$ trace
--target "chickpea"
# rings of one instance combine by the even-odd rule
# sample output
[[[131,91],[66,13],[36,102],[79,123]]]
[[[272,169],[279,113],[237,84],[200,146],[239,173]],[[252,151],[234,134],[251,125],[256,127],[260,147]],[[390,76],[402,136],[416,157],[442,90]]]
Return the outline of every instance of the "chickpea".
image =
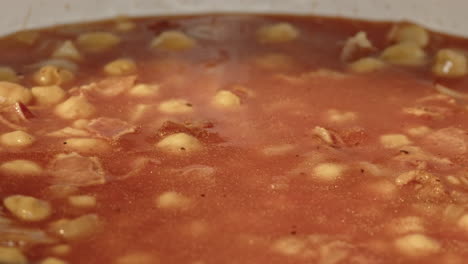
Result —
[[[461,183],[461,182],[457,177],[450,175],[446,177],[447,182],[453,185],[460,185]]]
[[[99,217],[95,214],[87,214],[74,219],[62,219],[55,222],[50,225],[51,231],[61,236],[67,240],[71,240],[71,241],[80,239],[88,237],[98,231],[101,224]]]
[[[182,32],[173,30],[169,31],[165,31],[158,36],[152,40],[151,45],[152,48],[156,48],[161,50],[172,51],[182,51],[187,50],[192,48],[196,45],[196,41]]]
[[[343,165],[335,163],[321,163],[314,168],[312,178],[317,179],[324,182],[333,182],[342,177],[343,171],[346,169]]]
[[[13,82],[17,82],[18,80],[18,78],[16,72],[10,67],[0,66],[0,81]]]
[[[86,129],[88,126],[90,122],[89,120],[85,119],[79,119],[75,121],[74,121],[72,125],[74,127],[78,129]]]
[[[60,102],[65,98],[66,94],[66,93],[63,89],[58,86],[54,85],[50,86],[39,86],[31,88],[31,92],[37,104],[42,105],[52,105],[56,104]]]
[[[259,29],[257,33],[258,41],[261,43],[282,43],[291,41],[296,39],[299,35],[299,31],[292,25],[288,23],[278,23],[271,25],[265,26]]]
[[[67,255],[71,252],[71,246],[66,244],[60,244],[55,246],[50,249],[51,253],[55,254],[56,255],[62,256]]]
[[[235,108],[240,106],[241,102],[240,98],[235,94],[230,91],[224,90],[222,90],[217,92],[217,93],[213,99],[213,104],[218,107],[225,108]]]
[[[464,232],[468,232],[468,213],[467,215],[466,213],[462,215],[457,222],[458,227],[462,229]]]
[[[121,39],[117,36],[111,33],[105,32],[93,32],[81,34],[78,38],[76,42],[80,48],[88,52],[93,53],[98,53],[106,51],[111,48],[115,46],[121,42]]]
[[[429,134],[432,130],[432,129],[426,126],[416,126],[418,127],[413,127],[408,129],[407,132],[410,135],[414,137],[420,137]]]
[[[152,107],[151,105],[145,104],[137,104],[133,110],[131,111],[129,116],[129,120],[133,122],[137,121],[145,115]]]
[[[431,255],[439,252],[441,247],[440,243],[433,239],[425,235],[421,234],[410,234],[399,238],[395,240],[395,246],[402,254],[413,257],[422,257]]]
[[[130,19],[126,17],[120,17],[116,19],[115,29],[118,31],[127,32],[132,30],[136,28],[136,24]]]
[[[43,170],[37,163],[27,160],[12,160],[14,161],[9,161],[4,163],[0,165],[0,171],[1,171],[8,174],[19,175],[24,175],[35,176],[40,174],[44,171]]]
[[[65,147],[78,152],[83,153],[99,153],[108,152],[110,149],[110,145],[105,140],[92,138],[71,138],[64,141],[64,143]]]
[[[0,246],[0,263],[9,264],[27,264],[29,263],[27,259],[24,255],[19,249],[10,247],[6,247]]]
[[[442,77],[461,77],[467,74],[468,70],[468,65],[466,55],[458,51],[451,49],[442,49],[437,52],[435,57],[435,61],[431,71],[437,76]]]
[[[274,156],[283,155],[289,153],[296,148],[294,147],[296,146],[289,144],[283,144],[279,145],[276,145],[270,146],[263,148],[261,152],[265,155],[268,156]]]
[[[273,250],[276,252],[286,256],[292,256],[300,254],[306,247],[306,242],[296,237],[284,237],[276,240],[273,244]]]
[[[6,99],[8,103],[13,103],[20,102],[24,104],[28,104],[31,101],[32,97],[30,90],[18,84],[4,81],[0,81],[0,97],[2,97]]]
[[[349,65],[349,69],[354,72],[357,73],[367,73],[376,71],[382,69],[385,65],[386,64],[379,59],[370,57],[365,57],[353,62]]]
[[[46,220],[52,213],[52,209],[49,203],[45,201],[37,199],[33,197],[21,195],[13,195],[8,197],[3,200],[4,206],[15,216],[19,219],[30,222]]]
[[[356,112],[345,111],[341,111],[336,109],[330,109],[326,114],[326,119],[327,117],[328,121],[336,123],[349,123],[354,121],[359,118],[358,117]]]
[[[49,257],[39,262],[39,264],[66,264],[69,263],[65,261],[57,258],[51,257]]]
[[[416,25],[402,25],[394,28],[390,34],[390,40],[399,43],[409,42],[421,47],[426,47],[429,42],[429,34],[426,29],[420,26]]]
[[[187,197],[179,193],[171,191],[164,193],[157,197],[156,202],[157,207],[163,209],[184,209],[190,206],[191,202],[191,200]]]
[[[170,99],[172,100],[168,100],[161,103],[158,108],[161,112],[173,114],[177,114],[188,113],[193,111],[193,107],[192,106],[188,101],[181,99]]]
[[[160,89],[160,86],[156,84],[138,84],[136,85],[130,89],[129,94],[132,96],[137,97],[141,97],[154,96],[158,94]]]
[[[88,195],[76,195],[68,197],[68,202],[73,206],[79,208],[92,208],[96,206],[96,198],[92,196]]]
[[[78,96],[73,96],[68,99],[55,107],[55,114],[60,117],[64,119],[72,119],[89,118],[94,114],[96,110],[94,106],[90,103],[88,101],[83,95]]]
[[[137,71],[137,67],[134,61],[130,59],[122,58],[123,59],[118,59],[113,61],[109,63],[104,66],[104,72],[109,75],[114,76],[126,75],[134,73]]]
[[[66,69],[61,69],[55,66],[48,65],[50,66],[45,66],[40,68],[34,75],[33,78],[36,83],[41,86],[45,86],[58,85],[72,81],[75,77],[74,78],[74,73]]]
[[[136,24],[130,21],[121,21],[116,24],[116,30],[126,32],[133,30],[136,26]]]
[[[117,264],[152,264],[159,263],[158,259],[152,255],[148,253],[140,252],[134,252],[127,254],[118,258],[117,259],[114,263]]]
[[[259,67],[266,70],[287,70],[291,68],[293,64],[293,60],[290,56],[278,53],[270,53],[272,54],[267,54],[259,57],[255,59],[255,64]]]
[[[381,55],[381,59],[395,65],[418,66],[424,64],[426,60],[426,54],[424,50],[416,44],[409,42],[404,42],[388,47],[383,51]]]
[[[168,136],[164,138],[156,144],[156,147],[164,151],[168,152],[181,154],[186,153],[198,151],[202,149],[202,145],[198,139],[192,136],[185,133],[177,133]]]
[[[63,58],[78,61],[82,59],[82,56],[72,41],[68,40],[66,40],[53,52],[52,57],[57,58]]]
[[[31,135],[23,131],[18,130],[18,131],[11,132],[3,134],[0,137],[0,143],[5,146],[9,147],[20,148],[24,148],[29,146],[33,144],[35,140],[35,138]]]
[[[411,144],[411,141],[405,135],[401,134],[385,134],[380,137],[380,141],[382,145],[386,148],[397,148],[405,146]]]

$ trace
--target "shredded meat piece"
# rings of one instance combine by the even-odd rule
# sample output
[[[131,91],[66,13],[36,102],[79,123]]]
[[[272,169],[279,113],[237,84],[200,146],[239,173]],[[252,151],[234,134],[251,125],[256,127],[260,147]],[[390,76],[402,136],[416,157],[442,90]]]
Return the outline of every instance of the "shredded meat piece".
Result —
[[[52,177],[51,181],[55,184],[60,184],[78,186],[88,186],[102,184],[106,183],[105,172],[97,157],[85,157],[75,152],[68,154],[59,154],[52,160],[49,166],[49,172]]]
[[[137,77],[133,75],[132,76],[116,77],[112,77],[101,80],[97,82],[82,86],[77,91],[88,93],[96,93],[104,96],[111,97],[119,95],[134,86]]]
[[[56,240],[50,237],[43,231],[39,229],[29,229],[11,226],[4,228],[0,227],[0,246],[13,245],[29,246],[33,246],[41,244],[51,244],[57,242]]]
[[[26,228],[15,225],[14,222],[0,214],[0,246],[19,246],[26,247],[33,246],[41,244],[48,244],[56,242],[53,238],[49,237],[44,231],[37,229]]]
[[[205,187],[214,185],[216,180],[215,175],[216,169],[210,166],[195,164],[197,165],[192,165],[185,167],[171,170],[173,172],[180,176],[187,182],[194,185],[200,185]]]
[[[454,111],[451,109],[447,107],[439,106],[417,106],[415,107],[411,107],[403,108],[403,113],[416,117],[420,118],[431,119],[435,119],[437,120],[445,118],[453,115]]]
[[[342,61],[346,62],[358,59],[367,55],[375,49],[373,45],[369,40],[365,32],[360,31],[353,36],[348,38],[342,50],[340,57]]]
[[[416,105],[409,107],[403,108],[403,113],[412,116],[419,118],[428,119],[434,119],[438,120],[446,118],[454,115],[456,111],[456,101],[452,98],[446,95],[440,94],[434,94],[422,98],[416,101]]]
[[[90,133],[89,132],[84,130],[71,127],[65,127],[65,128],[48,133],[47,136],[56,137],[89,137],[90,135]]]
[[[130,124],[126,122],[119,119],[109,118],[105,117],[101,117],[93,120],[89,123],[87,128],[90,132],[94,133],[98,136],[107,139],[114,140],[118,140],[122,136],[126,134],[133,133],[136,131],[136,126]]]
[[[432,165],[436,166],[440,169],[446,168],[450,168],[454,163],[445,157],[441,158],[422,150],[421,148],[413,146],[406,146],[401,148],[398,155],[394,157],[394,160],[401,162],[404,165],[409,165],[421,168],[425,168],[428,165]]]
[[[361,145],[363,143],[368,139],[368,135],[363,128],[355,127],[355,128],[351,128],[346,130],[341,133],[340,132],[341,137],[347,146],[350,147]]]
[[[307,72],[297,75],[286,74],[282,73],[274,75],[274,78],[278,80],[283,81],[289,84],[296,85],[301,85],[306,83],[307,81],[315,79],[327,78],[327,80],[341,80],[346,78],[350,75],[340,72],[324,68],[313,71]]]
[[[419,103],[433,104],[449,106],[450,105],[456,105],[456,100],[453,98],[447,95],[441,94],[435,94],[427,96],[426,96],[416,101]]]
[[[29,108],[22,103],[18,102],[12,105],[13,112],[17,114],[16,116],[21,120],[24,121],[35,117],[35,115],[31,112]]]
[[[467,132],[457,128],[449,127],[451,128],[444,128],[433,132],[429,134],[423,139],[423,143],[426,149],[427,149],[435,154],[453,158],[454,157],[466,154],[468,151],[468,136]]]
[[[12,104],[4,104],[0,106],[0,122],[6,126],[12,129],[19,130],[26,130],[21,124],[26,121],[30,119],[35,118],[35,115],[31,112],[29,108],[23,104],[19,102]]]
[[[353,128],[338,132],[318,126],[313,129],[312,133],[318,138],[330,146],[335,148],[348,147],[353,147],[357,146],[361,144],[365,141],[367,137],[366,133],[362,129],[358,128]]]
[[[128,166],[128,172],[122,175],[114,175],[115,179],[121,180],[129,178],[136,176],[138,176],[145,168],[158,166],[160,163],[160,161],[156,159],[152,158],[144,157],[137,157],[130,161],[130,162]]]
[[[0,227],[0,246],[14,245],[21,246],[31,246],[56,243],[57,241],[49,236],[43,231],[39,229],[29,229],[11,226],[5,227],[7,228]]]
[[[322,127],[316,126],[313,130],[313,134],[319,138],[324,142],[332,146],[343,146],[344,142],[341,138],[337,133],[333,131]]]
[[[210,122],[196,122],[181,124],[170,121],[166,121],[159,129],[157,133],[160,137],[164,137],[171,134],[178,133],[185,133],[190,134],[199,139],[209,143],[221,143],[226,141],[220,137],[217,133],[211,132],[208,130],[214,127],[214,124]]]
[[[412,188],[415,192],[415,197],[418,201],[425,202],[447,202],[451,200],[449,193],[441,181],[438,177],[426,171],[422,170],[414,170],[401,174],[395,179],[396,185],[407,188]]]

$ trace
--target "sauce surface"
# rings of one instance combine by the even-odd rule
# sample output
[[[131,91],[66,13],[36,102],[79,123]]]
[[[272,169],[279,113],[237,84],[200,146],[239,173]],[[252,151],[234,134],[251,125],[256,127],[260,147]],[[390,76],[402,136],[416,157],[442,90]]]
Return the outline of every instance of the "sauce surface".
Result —
[[[466,102],[468,40],[433,33],[413,24],[374,23],[344,19],[280,16],[206,15],[190,17],[119,19],[88,24],[68,25],[36,31],[22,32],[0,39],[0,263],[85,263],[146,264],[169,263],[207,264],[214,263],[284,263],[357,264],[431,263],[463,264],[468,256],[468,155],[468,110]]]

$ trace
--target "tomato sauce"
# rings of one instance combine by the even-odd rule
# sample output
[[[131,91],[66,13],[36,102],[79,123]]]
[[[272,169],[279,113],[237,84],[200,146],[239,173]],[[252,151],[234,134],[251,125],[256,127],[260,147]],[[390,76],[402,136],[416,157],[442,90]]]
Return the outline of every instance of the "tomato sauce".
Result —
[[[0,200],[0,263],[104,263],[127,264],[185,263],[196,264],[225,263],[382,263],[463,263],[468,255],[468,179],[466,173],[468,146],[468,117],[466,99],[468,40],[429,31],[419,26],[406,23],[380,23],[333,18],[268,15],[207,15],[185,17],[123,18],[86,24],[67,25],[14,34],[0,39]]]

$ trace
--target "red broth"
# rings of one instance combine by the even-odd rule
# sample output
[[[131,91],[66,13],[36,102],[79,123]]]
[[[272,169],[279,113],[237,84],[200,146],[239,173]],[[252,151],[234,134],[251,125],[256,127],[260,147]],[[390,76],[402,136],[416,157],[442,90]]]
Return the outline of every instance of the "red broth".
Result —
[[[323,264],[464,263],[468,255],[468,181],[466,168],[468,148],[468,116],[466,102],[468,40],[442,35],[411,24],[379,23],[316,17],[229,15],[207,15],[190,17],[126,18],[88,24],[70,25],[13,34],[0,40],[0,200],[0,263],[86,263],[145,264],[168,263],[206,264],[215,263],[319,263]]]

